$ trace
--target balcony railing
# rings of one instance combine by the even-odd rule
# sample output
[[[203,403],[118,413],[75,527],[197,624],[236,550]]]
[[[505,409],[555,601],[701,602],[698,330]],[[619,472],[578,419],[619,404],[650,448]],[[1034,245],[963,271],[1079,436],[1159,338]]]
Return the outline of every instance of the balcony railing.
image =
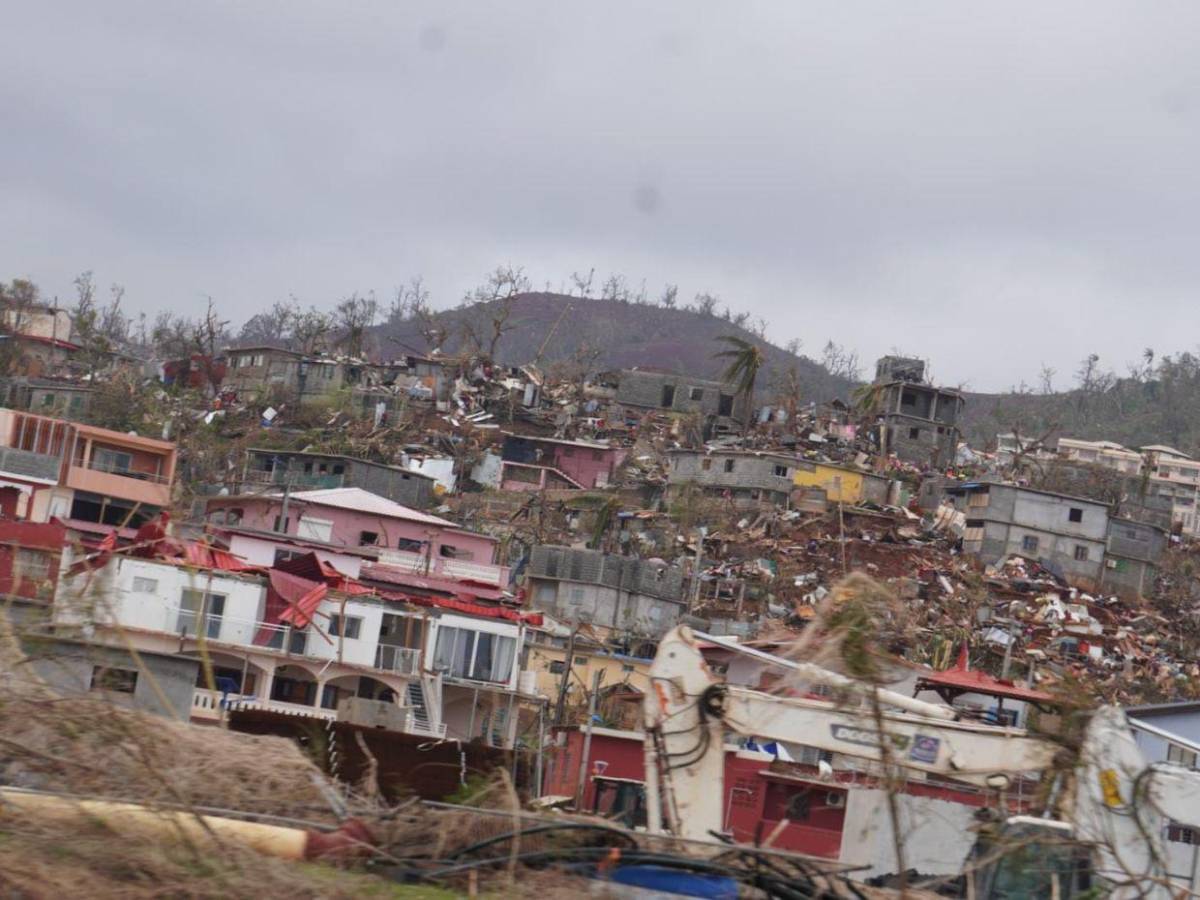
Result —
[[[202,614],[197,611],[178,607],[165,607],[164,612],[163,631],[193,639],[197,638],[199,628],[203,628],[204,635],[207,640],[265,649],[283,650],[285,646],[288,653],[294,655],[307,655],[309,632],[280,624],[225,616],[211,613]]]
[[[261,698],[253,695],[227,694],[202,688],[195,688],[193,692],[191,715],[192,719],[220,719],[227,710],[261,710],[315,718],[323,720],[334,720],[338,717],[336,711],[320,707]],[[448,731],[443,721],[435,725],[419,722],[413,709],[405,710],[403,730],[407,733],[444,739]]]
[[[103,463],[93,460],[84,462],[76,461],[73,465],[90,470],[156,484],[166,485],[170,483],[169,479],[156,473],[136,471],[113,463]]]
[[[415,675],[419,673],[420,650],[411,648],[381,644],[376,648],[375,661],[375,667],[382,670],[402,675]]]
[[[427,574],[454,579],[467,580],[498,586],[502,586],[507,580],[507,567],[490,564],[484,564],[436,556],[428,557],[420,553],[380,548],[378,552],[378,560],[380,564],[414,574]]]

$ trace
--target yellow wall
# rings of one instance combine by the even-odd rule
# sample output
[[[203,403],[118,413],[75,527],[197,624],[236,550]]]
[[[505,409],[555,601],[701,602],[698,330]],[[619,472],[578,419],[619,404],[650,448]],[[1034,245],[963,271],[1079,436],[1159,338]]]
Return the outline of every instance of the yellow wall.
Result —
[[[861,502],[863,489],[863,475],[857,472],[814,462],[814,471],[808,471],[802,468],[797,468],[794,475],[794,484],[799,487],[817,487],[825,489],[829,502],[853,504]]]
[[[598,653],[591,649],[576,646],[574,655],[577,659],[582,658],[587,660],[587,664],[576,664],[574,668],[575,674],[570,677],[571,688],[568,698],[573,699],[581,696],[580,680],[590,688],[595,670],[600,667],[604,672],[601,682],[601,688],[626,683],[644,692],[649,686],[648,670],[649,661],[641,661],[628,658],[616,658]],[[565,657],[565,648],[551,647],[531,643],[528,654],[527,669],[536,673],[536,692],[554,701],[557,697],[562,675],[550,672],[550,661],[562,661]],[[625,671],[626,666],[631,667],[633,671]]]

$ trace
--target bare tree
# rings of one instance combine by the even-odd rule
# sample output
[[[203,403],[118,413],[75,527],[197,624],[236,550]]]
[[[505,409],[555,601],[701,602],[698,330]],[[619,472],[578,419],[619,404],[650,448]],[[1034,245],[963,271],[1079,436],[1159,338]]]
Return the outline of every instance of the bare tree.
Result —
[[[521,267],[499,267],[491,273],[485,283],[464,297],[462,307],[467,310],[461,323],[465,338],[478,352],[485,353],[489,359],[495,359],[499,343],[505,334],[517,327],[510,322],[514,309],[516,298],[530,289],[530,283]]]
[[[293,296],[286,302],[276,301],[269,310],[255,314],[243,324],[238,335],[238,340],[250,344],[262,344],[274,346],[288,346],[294,321],[299,312],[299,304]]]
[[[415,309],[429,306],[430,292],[426,289],[422,276],[414,276],[407,285],[397,288],[392,302],[388,310],[387,321],[389,325],[395,325],[413,319]]]
[[[589,270],[586,278],[577,273],[572,273],[571,279],[573,285],[572,294],[577,291],[579,296],[586,298],[590,296],[593,281],[595,273],[594,267]]]
[[[307,311],[297,311],[292,321],[290,337],[291,348],[305,354],[314,354],[325,349],[333,324],[330,315],[311,306]]]
[[[784,346],[784,350],[788,353],[794,356],[799,356],[803,343],[802,339],[796,338],[791,338]]]
[[[601,288],[601,299],[608,300],[619,300],[617,301],[628,303],[631,297],[631,293],[625,278],[623,275],[614,273],[605,280]]]
[[[717,307],[720,301],[719,297],[708,292],[696,293],[693,309],[700,314],[708,316],[715,316]]]
[[[333,313],[333,325],[341,333],[340,342],[349,356],[359,358],[365,354],[367,330],[374,324],[378,311],[378,304],[373,291],[364,296],[355,293],[338,304]]]
[[[89,375],[93,375],[106,363],[113,353],[128,343],[129,324],[120,307],[125,292],[123,287],[117,284],[111,286],[109,303],[102,307],[97,305],[95,284],[92,272],[86,271],[73,280],[76,291],[76,302],[71,312],[76,338],[82,348],[80,357]]]
[[[0,283],[0,303],[2,307],[0,314],[0,332],[6,339],[0,342],[0,373],[11,374],[17,370],[21,356],[21,348],[18,342],[11,339],[13,335],[25,334],[30,324],[30,315],[33,308],[39,303],[40,293],[36,285],[28,280],[14,279],[10,284]]]
[[[1043,395],[1049,395],[1054,393],[1053,384],[1053,379],[1058,370],[1043,362],[1039,374],[1040,390]]]
[[[857,353],[837,344],[831,338],[823,348],[821,362],[822,366],[832,375],[854,381],[861,381],[862,373],[861,364]]]
[[[665,308],[672,309],[676,308],[678,293],[678,286],[674,284],[667,284],[664,289],[660,297],[660,305]]]

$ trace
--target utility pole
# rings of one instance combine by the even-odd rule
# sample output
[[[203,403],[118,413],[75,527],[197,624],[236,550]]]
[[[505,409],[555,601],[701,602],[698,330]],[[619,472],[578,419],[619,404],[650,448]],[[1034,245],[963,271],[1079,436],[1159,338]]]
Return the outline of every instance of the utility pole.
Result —
[[[573,653],[579,626],[575,622],[569,637],[564,664],[556,705],[554,723],[557,727],[562,725],[565,713],[565,703],[573,661]]]
[[[289,501],[291,485],[291,479],[285,479],[283,496],[279,521],[278,533],[288,534],[288,523]]]
[[[588,712],[579,767],[574,805],[576,813],[581,812],[580,808],[585,790],[585,781],[592,737],[593,721],[595,717],[600,681],[604,670],[598,667],[593,674],[593,682],[589,701]]]
[[[703,556],[703,543],[708,529],[704,526],[697,528],[698,533],[692,589],[690,593],[689,604],[687,610],[690,614],[700,601],[701,580],[700,574]]]

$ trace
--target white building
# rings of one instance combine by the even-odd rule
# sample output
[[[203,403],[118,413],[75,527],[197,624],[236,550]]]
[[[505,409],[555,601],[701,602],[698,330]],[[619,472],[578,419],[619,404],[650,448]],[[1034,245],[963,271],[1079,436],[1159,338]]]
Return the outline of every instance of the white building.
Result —
[[[210,660],[215,690],[208,685],[202,664],[200,682],[193,693],[191,719],[219,720],[227,709],[254,708],[315,718],[354,721],[369,714],[370,723],[413,734],[460,740],[482,739],[491,746],[512,747],[519,704],[541,702],[519,688],[532,682],[519,671],[526,627],[517,615],[496,607],[474,615],[439,608],[435,599],[422,606],[369,593],[344,593],[275,569],[265,574],[190,567],[166,560],[116,556],[99,570],[60,579],[55,600],[55,620],[60,626],[76,626],[93,639],[123,645],[126,637],[136,649]],[[312,597],[313,587],[321,597],[310,624],[296,628],[279,618],[300,593]]]

